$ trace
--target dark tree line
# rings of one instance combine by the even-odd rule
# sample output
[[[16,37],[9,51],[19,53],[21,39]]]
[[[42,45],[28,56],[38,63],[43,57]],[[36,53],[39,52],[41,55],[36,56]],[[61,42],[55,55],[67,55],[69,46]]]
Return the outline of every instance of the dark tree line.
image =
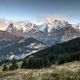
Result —
[[[51,47],[47,48],[36,53],[27,57],[24,59],[22,59],[22,61],[21,68],[30,69],[37,69],[47,67],[49,67],[53,64],[62,64],[68,62],[80,60],[80,38],[78,38],[67,42],[61,43]],[[9,66],[9,70],[14,70],[18,68],[17,62],[18,61],[14,60],[10,63],[13,63]],[[5,71],[6,69],[7,71],[6,66],[5,64],[3,70]]]
[[[50,63],[48,58],[43,58],[45,59],[39,58],[27,58],[29,59],[24,59],[22,64],[21,67],[21,68],[32,69],[37,69],[46,67],[50,67]]]
[[[44,57],[41,58],[37,57],[38,58],[34,57],[29,56],[29,57],[22,60],[21,69],[38,69],[50,67],[52,64],[61,64],[73,61],[77,61],[80,60],[80,51],[76,52],[72,53],[74,52],[71,53],[63,53],[62,55],[62,53],[51,55]],[[17,60],[15,59],[14,58],[11,62],[11,66],[10,64],[8,68],[6,64],[3,65],[3,71],[14,70],[18,69],[19,68],[17,64]]]

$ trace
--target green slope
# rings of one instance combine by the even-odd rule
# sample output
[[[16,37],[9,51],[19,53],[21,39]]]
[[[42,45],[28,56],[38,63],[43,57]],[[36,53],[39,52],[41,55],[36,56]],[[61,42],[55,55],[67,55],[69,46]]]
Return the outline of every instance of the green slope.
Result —
[[[45,49],[38,52],[34,54],[33,53],[34,58],[44,58],[42,59],[47,58],[51,61],[50,62],[54,63],[58,62],[56,63],[62,63],[76,60],[80,60],[80,38],[75,38],[75,39],[62,43],[60,43],[56,45]]]

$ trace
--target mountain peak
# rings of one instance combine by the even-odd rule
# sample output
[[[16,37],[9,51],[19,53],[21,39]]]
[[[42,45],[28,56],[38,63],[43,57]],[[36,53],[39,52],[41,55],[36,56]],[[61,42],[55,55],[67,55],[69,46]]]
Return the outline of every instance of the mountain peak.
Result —
[[[47,24],[48,28],[48,33],[50,33],[53,29],[57,29],[58,30],[62,28],[66,27],[67,24],[70,24],[66,21],[61,21],[56,19],[51,23],[49,23]]]
[[[13,26],[15,25],[12,23],[10,23],[6,30],[8,32],[13,32],[17,31],[17,28]]]

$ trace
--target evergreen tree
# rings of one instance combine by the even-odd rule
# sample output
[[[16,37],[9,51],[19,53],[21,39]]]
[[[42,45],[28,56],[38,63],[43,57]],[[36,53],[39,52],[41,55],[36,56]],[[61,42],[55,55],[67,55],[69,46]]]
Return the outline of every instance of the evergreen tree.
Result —
[[[9,66],[9,70],[14,70],[18,69],[17,60],[16,59],[12,59],[11,63],[13,63]]]
[[[22,68],[26,69],[27,67],[27,59],[24,59],[22,63],[21,68]]]
[[[4,64],[3,67],[2,71],[3,69],[3,71],[7,71],[8,69],[6,64]]]

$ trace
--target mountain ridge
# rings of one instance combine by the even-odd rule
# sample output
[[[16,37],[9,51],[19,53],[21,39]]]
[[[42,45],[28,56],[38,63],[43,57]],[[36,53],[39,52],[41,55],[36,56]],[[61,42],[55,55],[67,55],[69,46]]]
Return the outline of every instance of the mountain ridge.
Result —
[[[9,44],[8,45],[13,45],[13,43],[9,42],[8,38],[9,40],[10,38],[12,42],[13,41],[18,47],[18,44],[23,44],[23,46],[26,46],[27,47],[26,49],[29,51],[29,48],[28,47],[34,48],[38,49],[39,50],[49,47],[53,45],[55,45],[59,43],[63,43],[67,41],[72,40],[72,39],[80,37],[80,32],[79,28],[74,28],[74,26],[68,22],[66,21],[55,20],[49,23],[45,23],[40,25],[36,25],[36,24],[30,22],[28,23],[24,22],[20,22],[17,24],[18,23],[13,23],[11,22],[8,26],[5,31],[0,31],[0,42],[4,41],[5,45],[3,47],[4,49],[6,45],[7,46],[6,50],[8,48],[7,44],[5,43],[11,43]],[[30,45],[24,44],[25,43],[25,40],[32,41]],[[15,51],[12,52],[16,51],[13,49],[15,48],[10,49]],[[25,48],[23,48],[22,47],[23,51]],[[9,54],[11,51],[8,52],[8,53]],[[0,51],[0,53],[1,55],[2,53]],[[18,54],[21,52],[16,53]],[[37,43],[35,42],[36,40],[37,42]],[[1,46],[2,44],[2,43],[0,44]],[[35,53],[34,49],[33,51]],[[32,52],[30,53],[31,55],[32,53]],[[2,47],[0,50],[1,51]],[[19,50],[21,51],[20,48]],[[4,39],[5,37],[5,41]],[[19,40],[18,42],[17,40],[18,40]],[[17,42],[16,44],[16,40]],[[21,47],[21,45],[19,46]],[[23,55],[23,52],[22,53]]]

